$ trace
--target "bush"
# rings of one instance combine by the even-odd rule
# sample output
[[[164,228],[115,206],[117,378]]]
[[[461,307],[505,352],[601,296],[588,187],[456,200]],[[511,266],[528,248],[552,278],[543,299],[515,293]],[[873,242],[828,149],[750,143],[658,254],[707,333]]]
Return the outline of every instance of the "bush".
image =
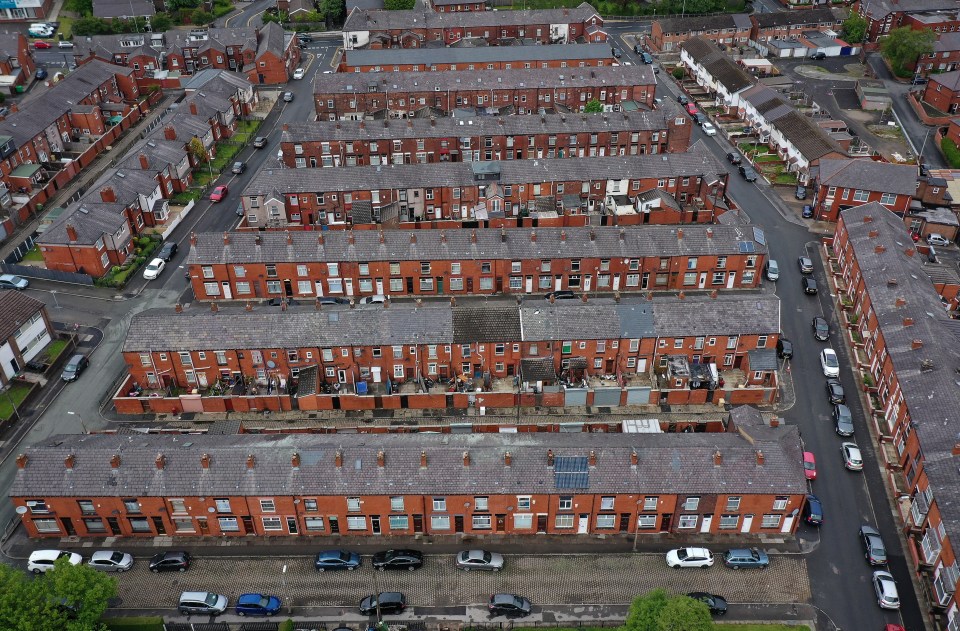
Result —
[[[171,28],[173,24],[172,18],[167,13],[159,13],[151,17],[151,25],[154,32],[165,32]]]
[[[284,621],[278,625],[278,631],[294,631],[294,622],[289,619]]]
[[[944,155],[951,168],[960,168],[960,149],[958,149],[957,144],[952,140],[948,138],[944,138],[941,144],[941,148]]]
[[[206,25],[214,20],[214,16],[210,13],[206,11],[202,10],[198,10],[193,12],[191,16],[191,22],[195,25]]]
[[[673,70],[671,74],[673,75],[675,79],[679,81],[683,79],[685,75],[685,71],[683,67],[678,67]]]

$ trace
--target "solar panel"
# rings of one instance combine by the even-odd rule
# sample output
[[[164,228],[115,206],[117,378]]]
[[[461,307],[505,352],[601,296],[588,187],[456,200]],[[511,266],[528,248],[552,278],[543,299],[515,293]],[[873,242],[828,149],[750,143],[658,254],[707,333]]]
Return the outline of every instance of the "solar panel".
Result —
[[[753,230],[754,236],[754,240],[761,245],[765,245],[765,235],[762,229],[754,226]]]
[[[556,488],[561,489],[584,489],[589,487],[589,475],[588,458],[584,457],[556,457],[554,467]]]
[[[751,253],[755,252],[754,242],[743,241],[738,242],[739,253]]]

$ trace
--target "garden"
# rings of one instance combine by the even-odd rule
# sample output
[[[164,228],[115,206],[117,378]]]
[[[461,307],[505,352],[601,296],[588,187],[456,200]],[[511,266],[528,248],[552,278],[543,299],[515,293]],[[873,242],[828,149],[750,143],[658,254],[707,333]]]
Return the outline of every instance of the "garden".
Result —
[[[160,245],[160,239],[147,236],[133,238],[135,245],[134,252],[123,265],[113,266],[106,276],[95,279],[94,284],[99,287],[122,288],[136,271],[151,259],[151,255]]]
[[[65,0],[64,9],[69,14],[60,16],[60,31],[66,39],[74,35],[82,36],[153,31],[164,32],[175,26],[186,25],[207,25],[217,18],[230,13],[234,8],[232,0],[212,0],[211,10],[207,11],[200,0],[170,0],[165,4],[169,11],[157,13],[149,18],[149,30],[147,26],[147,19],[143,17],[116,19],[107,19],[94,17],[92,0]]]
[[[755,168],[762,173],[772,184],[793,185],[797,183],[797,175],[788,171],[785,162],[779,154],[772,150],[764,143],[743,142],[738,145],[741,153],[754,163]]]

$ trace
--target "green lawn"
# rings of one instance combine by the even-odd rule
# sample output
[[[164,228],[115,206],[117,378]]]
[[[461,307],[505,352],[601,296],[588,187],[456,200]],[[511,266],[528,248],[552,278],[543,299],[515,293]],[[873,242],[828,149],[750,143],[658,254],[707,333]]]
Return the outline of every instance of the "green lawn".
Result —
[[[11,388],[4,393],[0,395],[0,420],[9,420],[13,415],[13,408],[11,404],[11,399],[17,406],[18,410],[29,392],[30,387],[19,384],[14,384]]]
[[[72,25],[75,18],[64,15],[61,13],[57,19],[60,23],[58,30],[58,32],[63,34],[64,39],[70,39],[72,35]]]
[[[25,261],[30,261],[41,262],[44,260],[39,248],[35,246],[25,254],[22,260]]]
[[[103,621],[110,631],[163,631],[164,629],[162,618],[158,617],[131,617],[125,618],[104,619]]]
[[[44,351],[47,363],[52,363],[64,350],[68,344],[67,340],[54,340],[49,343]]]

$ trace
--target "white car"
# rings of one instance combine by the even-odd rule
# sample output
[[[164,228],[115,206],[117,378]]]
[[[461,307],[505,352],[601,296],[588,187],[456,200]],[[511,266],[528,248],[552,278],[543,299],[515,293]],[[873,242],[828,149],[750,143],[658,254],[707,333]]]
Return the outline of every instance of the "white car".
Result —
[[[704,122],[702,126],[703,132],[708,136],[714,136],[717,134],[717,130],[713,124],[709,122]]]
[[[705,548],[681,548],[671,550],[667,553],[666,558],[667,565],[672,568],[687,567],[711,567],[714,563],[714,557],[711,551]]]
[[[160,258],[155,258],[148,264],[143,273],[143,279],[152,280],[157,278],[163,270],[165,266],[165,261]]]
[[[861,451],[855,443],[849,442],[843,442],[841,445],[842,456],[844,461],[844,465],[848,470],[855,471],[861,471],[863,468],[863,463]]]
[[[889,572],[883,571],[874,571],[872,579],[879,606],[884,609],[898,610],[900,606],[899,596],[894,578]]]
[[[930,233],[926,239],[927,243],[931,245],[944,247],[950,245],[950,241],[938,233]]]
[[[459,553],[456,558],[456,566],[466,571],[475,570],[483,570],[497,572],[503,568],[504,562],[502,555],[488,551],[476,549],[477,550],[466,550]]]
[[[123,572],[130,569],[133,565],[134,559],[130,554],[112,550],[102,550],[94,552],[91,556],[88,566],[99,570],[111,572]]]
[[[303,68],[296,68],[293,74],[293,79],[298,80],[300,80],[304,78],[305,74],[305,69]]]
[[[377,294],[379,295],[366,296],[360,299],[360,304],[383,304],[386,300],[386,296]]]
[[[831,348],[824,348],[820,355],[820,362],[823,374],[827,377],[839,377],[839,361],[836,352]]]
[[[68,558],[71,565],[79,565],[82,561],[82,556],[76,553],[52,549],[45,550],[37,550],[31,553],[28,559],[27,570],[36,574],[44,573],[53,568],[56,560],[63,557]]]

